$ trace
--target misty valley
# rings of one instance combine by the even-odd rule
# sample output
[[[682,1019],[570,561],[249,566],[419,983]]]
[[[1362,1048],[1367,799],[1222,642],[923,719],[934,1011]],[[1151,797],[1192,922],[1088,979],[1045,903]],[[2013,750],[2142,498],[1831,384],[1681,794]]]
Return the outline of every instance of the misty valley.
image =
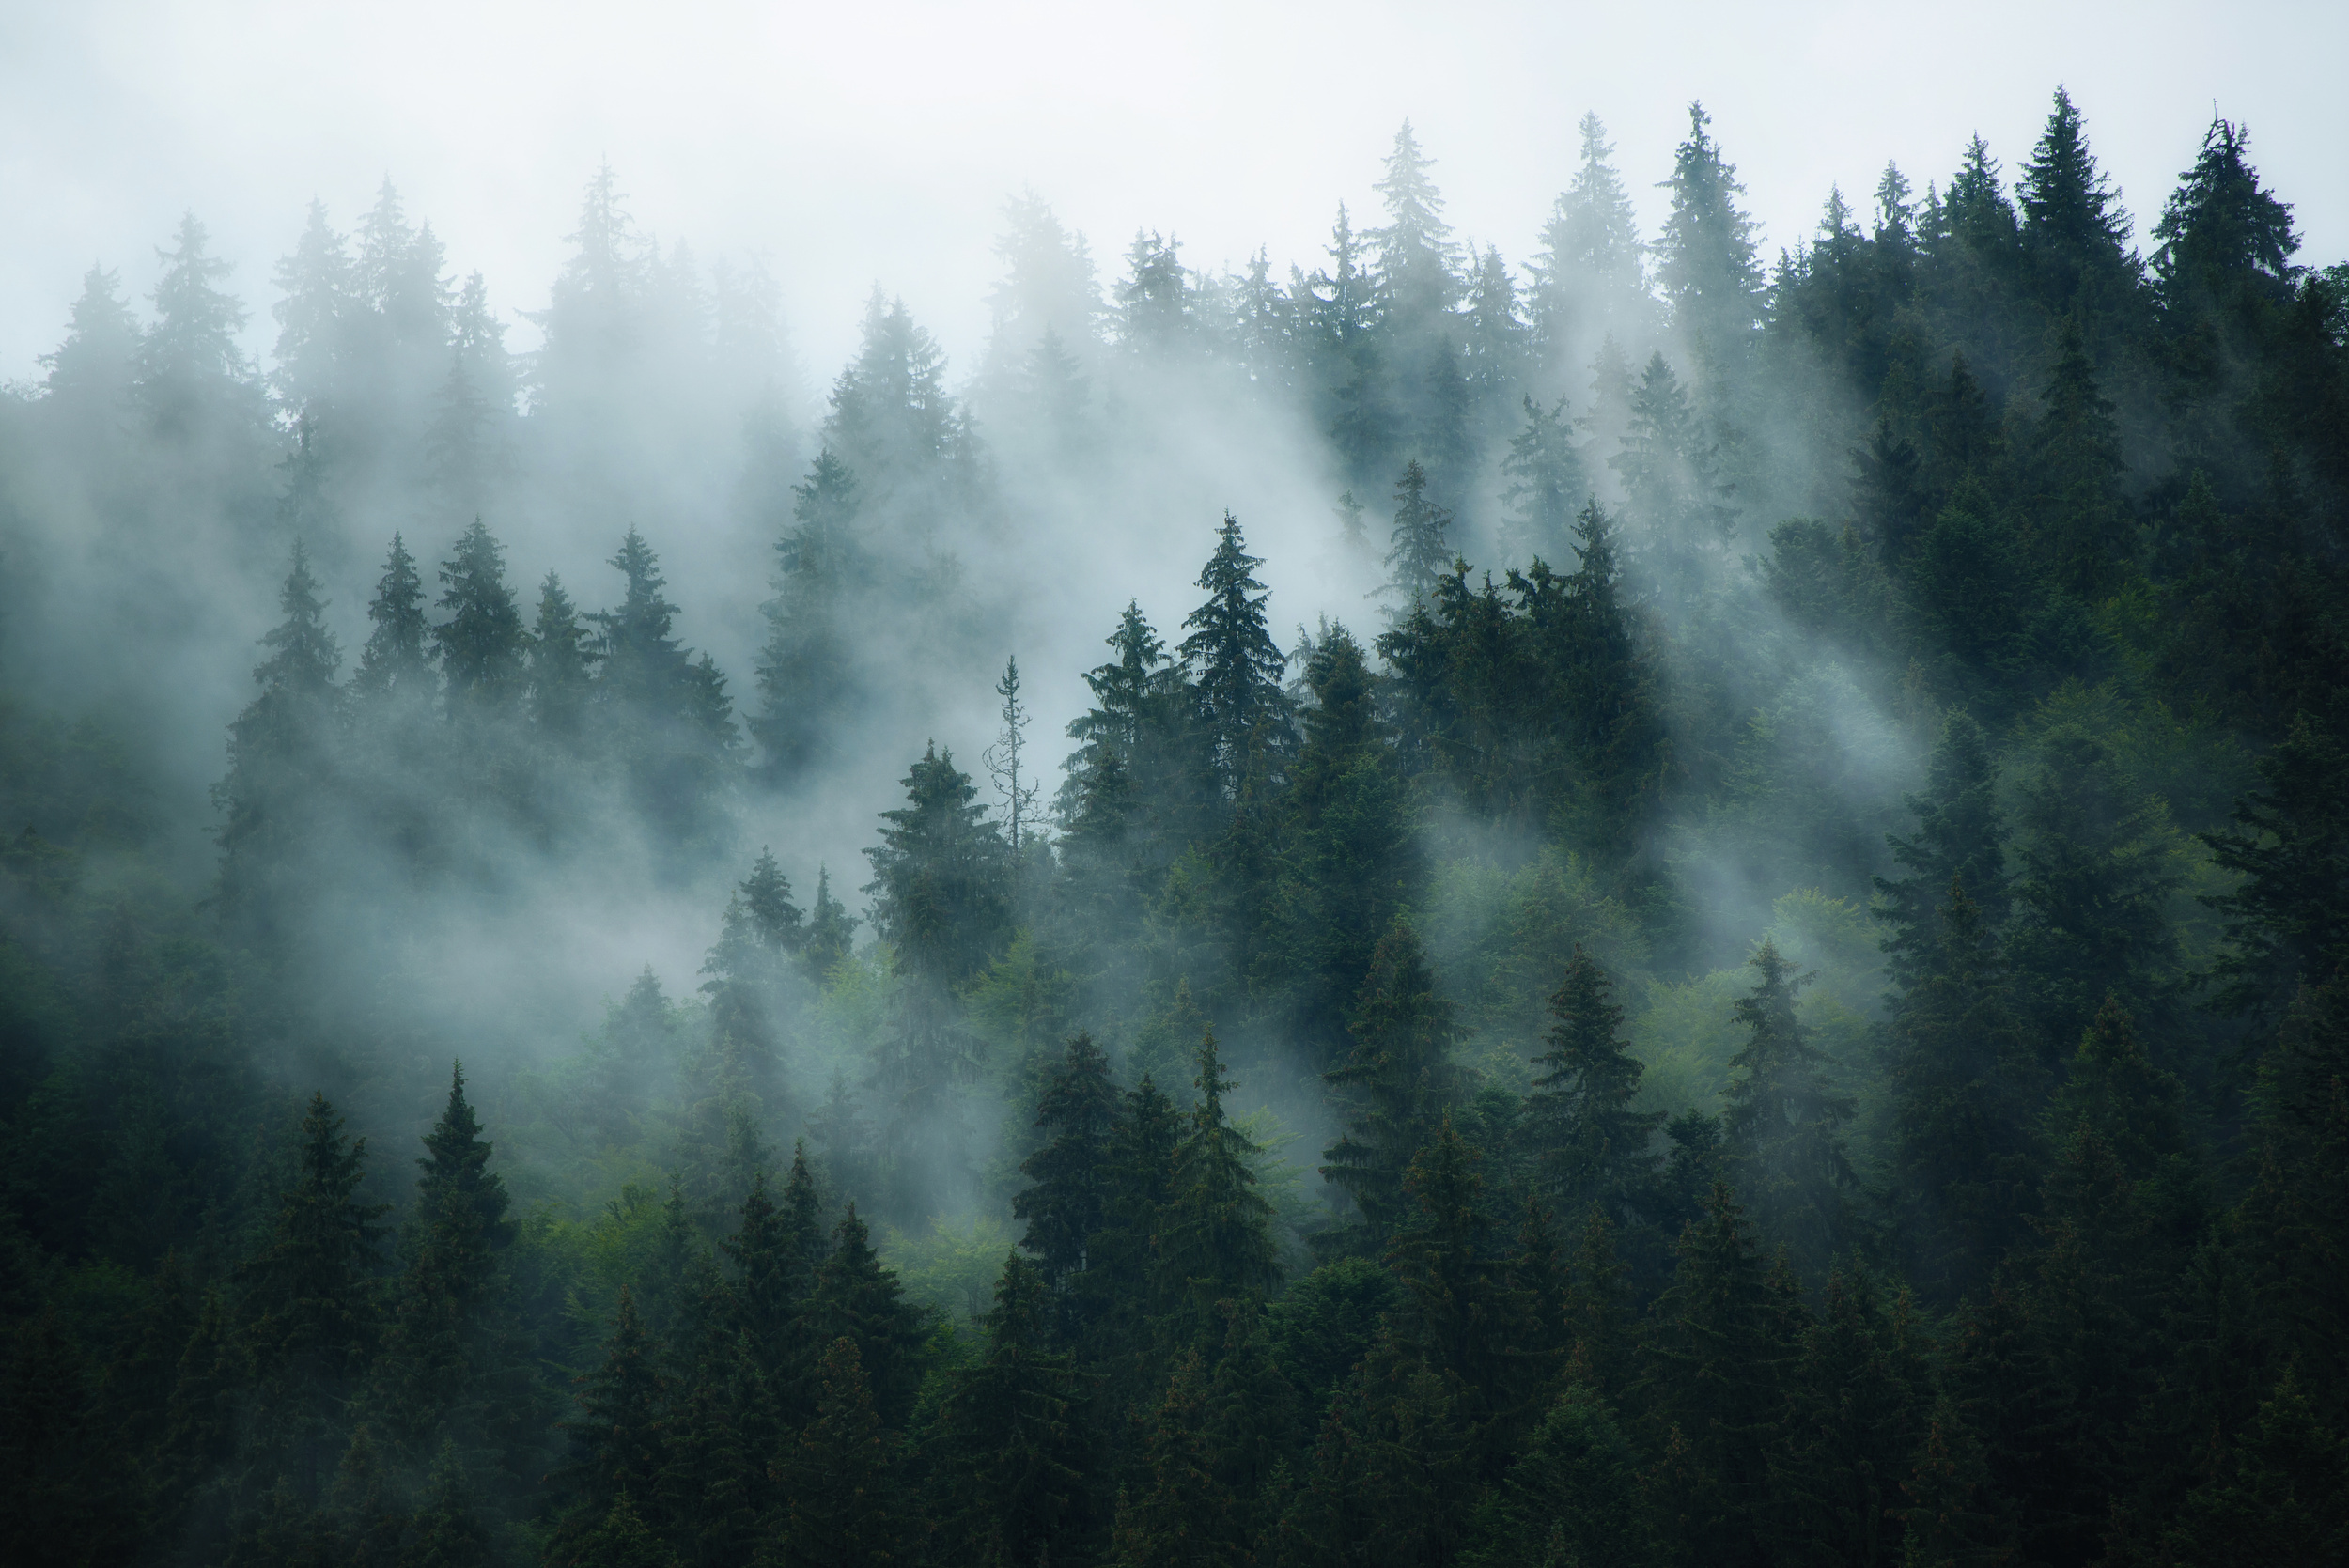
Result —
[[[63,339],[0,404],[0,1526],[19,1563],[606,1568],[1561,1568],[2317,1563],[2349,1556],[2349,264],[2311,266],[2240,124],[2213,119],[2142,249],[2062,90],[2034,144],[2003,163],[1978,136],[1933,179],[1897,169],[1766,256],[1721,130],[1693,104],[1678,147],[1618,150],[1589,116],[1530,258],[1455,235],[1428,140],[1407,123],[1320,254],[1205,268],[1151,227],[1102,264],[1034,191],[1003,205],[984,349],[961,366],[884,286],[827,385],[804,371],[767,265],[646,234],[613,167],[594,171],[543,310],[506,306],[386,181],[348,210],[288,202],[282,258],[224,257],[194,212],[146,259],[91,267]],[[1642,233],[1625,170],[1663,177],[1670,215]]]

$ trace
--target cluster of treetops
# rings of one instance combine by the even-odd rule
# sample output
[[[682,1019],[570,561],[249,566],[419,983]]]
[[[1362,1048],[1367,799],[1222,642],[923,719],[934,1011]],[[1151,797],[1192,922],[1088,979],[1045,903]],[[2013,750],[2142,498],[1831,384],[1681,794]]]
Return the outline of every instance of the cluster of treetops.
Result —
[[[1456,256],[1408,128],[1381,183],[1391,222],[1314,277],[1196,279],[1147,236],[1121,289],[1115,346],[1153,364],[1230,365],[1311,412],[1356,488],[1398,472],[1386,627],[1368,644],[1330,624],[1281,649],[1238,523],[1227,516],[1176,644],[1128,609],[1049,814],[1027,765],[1018,668],[1004,671],[995,810],[947,753],[925,752],[870,852],[871,945],[829,888],[803,912],[770,855],[735,890],[691,1009],[640,980],[586,1058],[508,1102],[534,1120],[502,1146],[572,1148],[567,1189],[518,1213],[459,1070],[406,1188],[320,1092],[288,1103],[288,1062],[363,1104],[416,1088],[417,1039],[308,973],[356,823],[426,883],[464,877],[468,836],[499,823],[562,849],[614,801],[677,862],[727,852],[733,798],[805,776],[861,679],[848,629],[894,529],[918,533],[977,439],[899,312],[878,308],[786,527],[747,747],[715,666],[682,650],[651,549],[628,533],[619,607],[584,616],[551,578],[529,625],[480,522],[452,547],[435,622],[413,557],[396,537],[348,681],[300,538],[257,696],[231,730],[217,886],[199,903],[86,869],[137,837],[123,739],[11,708],[10,799],[73,827],[9,841],[0,1030],[7,1352],[0,1490],[27,1560],[434,1564],[1464,1564],[2319,1562],[2349,1554],[2349,283],[2295,266],[2290,219],[2220,121],[2164,210],[2146,263],[2061,95],[2011,200],[1982,146],[1921,206],[1889,171],[1867,232],[1843,209],[1766,277],[1701,113],[1676,159],[1666,233],[1642,246],[1596,130],[1525,304],[1497,256]],[[1723,856],[1874,903],[1887,989],[1854,1048],[1831,1054],[1779,946],[1752,948],[1719,1096],[1657,1110],[1626,1032],[1632,975],[1595,956],[1598,926],[1534,899],[1509,979],[1527,1005],[1470,1013],[1422,926],[1464,837],[1496,833],[1611,913],[1610,951],[1683,968],[1705,954],[1702,877]],[[1020,1226],[987,1304],[959,1317],[910,1297],[867,1222],[915,1223],[957,1177],[979,1083],[1014,1107],[989,1192]],[[1820,771],[1834,716],[1786,695],[1808,683],[1902,715],[1930,754],[1886,832]],[[1278,1161],[1226,1102],[1250,1077],[1327,1095],[1326,1205],[1283,1207]],[[185,234],[132,395],[195,397],[174,343],[211,274]],[[796,1058],[850,1004],[869,1011],[856,1070],[816,1105]],[[1563,345],[1598,339],[1600,381],[1583,416],[1535,398]],[[1071,419],[1069,347],[1048,330],[1011,385]],[[1744,532],[1810,470],[1786,449],[1821,452],[1819,520]],[[303,520],[325,471],[299,422],[282,516]],[[1614,334],[1668,333],[1686,359],[1631,371]],[[1519,565],[1472,574],[1462,539]]]

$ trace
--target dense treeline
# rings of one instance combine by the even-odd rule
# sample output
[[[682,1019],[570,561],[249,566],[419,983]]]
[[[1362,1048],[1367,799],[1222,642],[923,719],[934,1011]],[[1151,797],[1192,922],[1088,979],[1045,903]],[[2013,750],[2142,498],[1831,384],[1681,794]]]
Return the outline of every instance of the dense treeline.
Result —
[[[2349,270],[2310,270],[2236,124],[2215,122],[2139,254],[2065,95],[2012,178],[1979,140],[1921,196],[1898,170],[1769,264],[1702,109],[1673,157],[1666,226],[1643,238],[1598,122],[1529,263],[1458,245],[1410,127],[1386,161],[1377,228],[1339,209],[1325,266],[1205,275],[1145,230],[1104,299],[1087,248],[1031,195],[1011,203],[988,354],[958,394],[934,341],[880,292],[819,419],[804,421],[770,282],[643,241],[601,172],[528,356],[387,184],[353,237],[317,205],[280,272],[274,367],[261,374],[195,219],[175,236],[145,325],[97,269],[43,379],[0,405],[8,573],[0,799],[28,825],[0,850],[0,1489],[24,1561],[433,1565],[1456,1564],[2320,1562],[2349,1549]],[[1198,434],[1293,430],[1332,502],[1325,569],[1382,583],[1374,608],[1282,637],[1241,519],[1222,516],[1179,626],[1116,611],[1052,789],[1014,659],[975,770],[924,737],[901,690],[997,658],[1056,518],[1095,528]],[[713,939],[696,975],[623,974],[584,1038],[523,979],[561,908],[701,900]],[[139,657],[216,640],[224,579],[277,592],[210,799],[213,854],[188,856],[191,786],[149,728],[179,676]],[[697,495],[756,540],[758,659],[731,676],[688,644],[659,520]],[[911,766],[873,821],[863,911],[805,846],[752,836],[840,788],[839,756],[877,734]],[[514,563],[502,535],[610,541],[604,591]],[[510,995],[446,970],[467,944],[494,953]]]

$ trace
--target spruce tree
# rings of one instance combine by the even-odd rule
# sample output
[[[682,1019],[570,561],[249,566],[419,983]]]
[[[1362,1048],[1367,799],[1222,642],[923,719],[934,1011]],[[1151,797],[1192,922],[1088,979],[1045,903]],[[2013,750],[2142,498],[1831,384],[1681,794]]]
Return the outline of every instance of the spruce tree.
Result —
[[[635,1529],[657,1537],[667,1522],[657,1517],[647,1524],[637,1511],[657,1498],[666,1458],[671,1391],[659,1365],[659,1355],[637,1312],[630,1287],[623,1286],[601,1363],[596,1372],[583,1378],[577,1416],[565,1424],[570,1435],[572,1457],[561,1475],[571,1490],[570,1507],[552,1535],[549,1557],[555,1563],[594,1562],[597,1536],[609,1529],[614,1511],[626,1507]]]
[[[856,1349],[860,1382],[869,1385],[873,1405],[885,1427],[903,1429],[922,1380],[926,1327],[924,1311],[903,1299],[896,1273],[881,1265],[870,1244],[868,1230],[851,1204],[836,1230],[834,1249],[818,1269],[812,1312],[815,1322],[822,1335],[851,1340]]]
[[[1425,602],[1439,578],[1451,567],[1453,554],[1446,536],[1453,514],[1427,498],[1428,477],[1418,458],[1408,461],[1397,481],[1394,498],[1397,503],[1390,548],[1383,562],[1388,573],[1387,591],[1395,598],[1398,616]]]
[[[1047,1285],[1067,1297],[1081,1283],[1073,1278],[1087,1271],[1092,1240],[1106,1221],[1108,1166],[1119,1107],[1118,1093],[1111,1078],[1108,1060],[1087,1032],[1071,1036],[1061,1063],[1038,1098],[1034,1126],[1050,1139],[1019,1166],[1033,1185],[1014,1197],[1013,1215],[1028,1223],[1020,1247],[1034,1255]]]
[[[801,775],[819,754],[832,727],[843,720],[856,689],[851,642],[842,618],[853,613],[853,596],[863,570],[855,530],[859,509],[857,481],[829,447],[819,454],[804,483],[793,487],[792,524],[776,542],[777,561],[773,597],[760,606],[770,630],[755,671],[760,707],[748,725],[761,751],[761,774],[770,784],[786,783]]]
[[[1534,1160],[1538,1180],[1563,1215],[1581,1215],[1596,1204],[1618,1227],[1632,1223],[1658,1164],[1650,1147],[1664,1114],[1632,1110],[1643,1068],[1620,1038],[1625,1012],[1612,999],[1611,983],[1603,968],[1578,945],[1548,1007],[1552,1021],[1542,1051],[1532,1059],[1538,1072],[1526,1101],[1522,1135]]]
[[[2034,1117],[2044,1081],[2037,1052],[2017,1022],[2002,954],[1960,875],[1953,875],[1931,925],[1914,929],[1920,941],[1888,1032],[1884,1057],[1892,1129],[1891,1193],[1909,1276],[1932,1301],[1942,1304],[1982,1285],[2022,1236],[2038,1167]]]
[[[192,443],[216,434],[249,441],[258,435],[266,414],[261,386],[237,338],[248,314],[237,300],[215,286],[233,270],[232,264],[209,255],[210,235],[191,211],[181,218],[170,251],[158,250],[163,268],[153,297],[157,318],[141,338],[133,398],[152,431],[163,439]]]
[[[1346,1024],[1377,945],[1400,907],[1415,897],[1426,875],[1412,831],[1415,815],[1390,732],[1377,711],[1375,684],[1361,645],[1342,624],[1327,627],[1305,659],[1305,684],[1313,701],[1302,709],[1302,739],[1280,812],[1277,881],[1258,967],[1258,982],[1268,994],[1286,989],[1290,1031],[1310,1063],[1334,1063],[1346,1050]]]
[[[1748,1036],[1729,1063],[1737,1076],[1727,1091],[1721,1138],[1740,1192],[1756,1214],[1764,1234],[1789,1248],[1803,1267],[1817,1273],[1857,1238],[1846,1193],[1858,1184],[1846,1157],[1840,1129],[1855,1113],[1852,1100],[1830,1087],[1824,1059],[1795,1015],[1795,994],[1809,977],[1797,972],[1766,938],[1750,962],[1757,976],[1752,990],[1735,1003],[1735,1018]]]
[[[1451,1006],[1436,994],[1434,974],[1419,938],[1410,926],[1398,918],[1380,939],[1351,1019],[1352,1051],[1345,1063],[1324,1074],[1325,1079],[1344,1090],[1348,1111],[1346,1132],[1324,1152],[1323,1178],[1345,1190],[1360,1215],[1359,1245],[1381,1245],[1409,1212],[1404,1179],[1419,1152],[1431,1141],[1459,1096],[1456,1070],[1448,1057],[1457,1032]]]
[[[1657,241],[1657,280],[1678,333],[1689,344],[1709,388],[1743,388],[1762,315],[1763,277],[1756,255],[1753,220],[1735,205],[1745,190],[1707,131],[1711,119],[1699,103],[1690,103],[1690,134],[1675,150],[1672,177],[1663,184],[1671,193],[1671,210]]]
[[[282,1483],[301,1504],[312,1507],[321,1498],[341,1443],[343,1415],[376,1348],[381,1327],[373,1281],[382,1206],[360,1202],[366,1141],[346,1139],[341,1117],[320,1093],[312,1095],[296,1137],[293,1184],[280,1195],[275,1215],[257,1250],[242,1264],[238,1342],[251,1371],[257,1402],[247,1444],[261,1487]]]
[[[593,661],[597,656],[591,636],[557,575],[551,570],[542,583],[527,650],[530,718],[541,736],[558,744],[576,744],[583,735],[591,688]]]
[[[2165,804],[2132,791],[2108,746],[2080,730],[2065,726],[2041,742],[2039,766],[2023,784],[2017,817],[2016,916],[2007,942],[2028,1017],[2051,1058],[2077,1040],[2108,990],[2132,1006],[2149,1005],[2168,982],[2175,960],[2175,940],[2167,908],[2181,875],[2171,857]]]
[[[1182,664],[1192,676],[1201,721],[1212,739],[1216,771],[1226,798],[1237,797],[1260,731],[1268,726],[1277,739],[1287,719],[1287,705],[1280,678],[1285,659],[1269,635],[1265,607],[1269,596],[1252,572],[1262,559],[1247,554],[1239,522],[1227,511],[1219,529],[1219,543],[1196,583],[1210,597],[1183,622],[1190,633],[1178,649]]]
[[[487,1171],[491,1149],[466,1095],[461,1063],[455,1065],[447,1103],[424,1141],[414,1219],[402,1241],[407,1266],[398,1291],[377,1381],[403,1436],[418,1442],[440,1422],[456,1421],[470,1447],[481,1443],[494,1429],[529,1417],[529,1373],[500,1297],[502,1259],[520,1230],[506,1215],[510,1201],[502,1177]]]
[[[323,619],[324,606],[303,543],[297,539],[279,599],[286,619],[261,640],[272,654],[253,674],[260,692],[229,726],[229,771],[212,792],[224,820],[217,833],[222,851],[222,893],[224,904],[263,934],[289,928],[299,920],[297,902],[335,775],[334,721],[340,649]]]
[[[1175,1343],[1196,1343],[1220,1321],[1216,1307],[1224,1300],[1260,1299],[1279,1285],[1281,1267],[1270,1230],[1271,1206],[1260,1191],[1252,1161],[1259,1149],[1227,1118],[1221,1100],[1235,1083],[1224,1075],[1213,1032],[1205,1033],[1197,1053],[1199,1099],[1172,1154],[1164,1210],[1152,1239],[1156,1258],[1156,1294],[1169,1314]]]
[[[2008,831],[1996,798],[1997,767],[1981,726],[1960,708],[1946,717],[1927,768],[1926,791],[1904,799],[1918,822],[1913,835],[1887,835],[1893,861],[1909,874],[1897,880],[1875,877],[1875,917],[1891,928],[1880,945],[1889,956],[1888,968],[1896,984],[1907,984],[1936,967],[1937,912],[1947,898],[1952,879],[1962,882],[1981,926],[1995,935],[2003,924],[2011,903],[2003,856]]]
[[[1047,1560],[1053,1547],[1076,1535],[1084,1516],[1086,1453],[1076,1409],[1081,1388],[1069,1357],[1051,1348],[1053,1310],[1048,1282],[1039,1267],[1014,1253],[1007,1256],[983,1325],[984,1338],[978,1359],[954,1375],[940,1405],[931,1437],[941,1470],[935,1488],[936,1514],[950,1556],[965,1561],[1007,1563]]]
[[[899,1560],[905,1529],[898,1514],[898,1468],[891,1441],[869,1390],[856,1341],[845,1335],[832,1341],[820,1363],[817,1414],[776,1469],[789,1504],[782,1536],[786,1560],[814,1568],[886,1568]]]
[[[349,687],[354,700],[388,699],[408,706],[428,702],[433,691],[431,630],[424,613],[424,593],[414,559],[397,531],[366,614],[373,627]]]
[[[1564,415],[1565,398],[1547,408],[1529,396],[1522,400],[1527,423],[1512,439],[1501,467],[1509,481],[1501,499],[1514,508],[1509,554],[1527,566],[1536,560],[1563,562],[1571,545],[1570,529],[1588,490],[1571,425]]]
[[[1799,1312],[1789,1285],[1766,1271],[1743,1214],[1725,1184],[1715,1184],[1701,1219],[1681,1234],[1672,1281],[1655,1305],[1640,1396],[1658,1424],[1678,1435],[1680,1494],[1662,1500],[1680,1522],[1665,1531],[1669,1542],[1694,1555],[1690,1560],[1759,1565],[1772,1560],[1771,1458],[1782,1440],[1786,1393],[1798,1346]]]
[[[1553,392],[1607,340],[1638,343],[1645,336],[1650,307],[1645,276],[1646,245],[1641,241],[1631,198],[1614,166],[1604,126],[1595,114],[1585,114],[1579,122],[1579,164],[1568,187],[1557,199],[1540,236],[1541,248],[1529,267],[1533,281],[1527,294],[1533,349],[1541,368],[1540,385]]]
[[[451,718],[471,717],[493,721],[521,696],[528,640],[513,593],[504,578],[504,550],[477,518],[459,537],[451,556],[438,572],[444,588],[438,604],[450,617],[432,629],[432,637],[447,683],[448,709]]]

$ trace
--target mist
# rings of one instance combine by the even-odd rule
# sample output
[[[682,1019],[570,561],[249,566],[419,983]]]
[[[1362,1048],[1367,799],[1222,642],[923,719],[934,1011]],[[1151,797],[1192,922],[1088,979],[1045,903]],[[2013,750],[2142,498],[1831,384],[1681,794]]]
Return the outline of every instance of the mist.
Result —
[[[2287,53],[2175,26],[1983,15],[1953,38],[1723,8],[1673,34],[1527,10],[1438,34],[1399,8],[1327,21],[1209,10],[1165,26],[1058,9],[811,19],[722,8],[628,30],[522,7],[362,20],[257,6],[234,18],[129,7],[29,20],[1,75],[27,234],[0,268],[0,1126],[20,1453],[60,1444],[24,1514],[85,1561],[1160,1561],[1210,1536],[1224,1561],[1793,1561],[1870,1521],[1856,1560],[2096,1560],[2108,1515],[2147,1542],[2210,1540],[2257,1431],[2344,1432],[2339,1358],[2300,1358],[2330,1234],[2276,1187],[2338,1177],[2317,1109],[2342,1048],[2341,841],[2349,217],[2326,160],[2344,112],[2312,77],[2341,21],[2310,12]],[[2045,1390],[1997,1394],[2004,1334],[2091,1405],[2052,1470],[2012,1450]],[[2211,1259],[2270,1270],[2237,1340],[2188,1309]],[[88,1456],[124,1425],[151,1429],[127,1468]],[[1762,1475],[1826,1502],[1774,1511]]]

